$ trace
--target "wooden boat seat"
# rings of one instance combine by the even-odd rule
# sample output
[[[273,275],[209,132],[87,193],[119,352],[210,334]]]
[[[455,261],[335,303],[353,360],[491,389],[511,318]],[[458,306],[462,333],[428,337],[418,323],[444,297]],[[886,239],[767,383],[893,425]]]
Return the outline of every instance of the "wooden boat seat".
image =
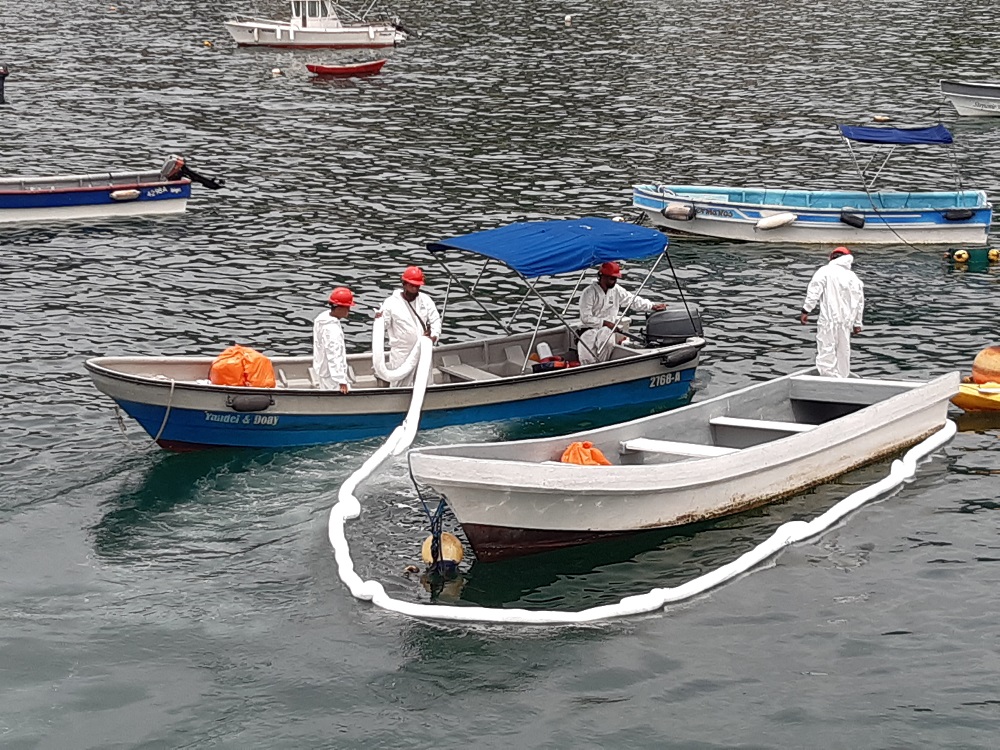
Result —
[[[643,452],[667,454],[694,457],[717,457],[737,452],[741,449],[720,446],[641,438],[630,439],[620,443],[620,452],[624,453],[635,452]]]
[[[440,371],[446,374],[465,381],[483,381],[500,379],[500,376],[464,363],[452,364],[446,364],[442,363],[439,367]]]
[[[719,416],[710,419],[710,424],[718,426],[767,430],[777,432],[792,432],[796,433],[807,432],[815,429],[816,425],[792,422],[776,421]]]

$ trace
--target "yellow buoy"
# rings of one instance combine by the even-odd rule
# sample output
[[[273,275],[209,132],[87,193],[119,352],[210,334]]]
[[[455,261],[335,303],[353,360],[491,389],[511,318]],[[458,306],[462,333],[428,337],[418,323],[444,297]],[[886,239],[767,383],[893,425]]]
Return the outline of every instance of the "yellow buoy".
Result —
[[[448,532],[441,533],[441,554],[442,560],[457,563],[461,562],[464,556],[464,551],[460,540],[454,535]],[[421,553],[422,559],[425,564],[433,564],[432,548],[433,535],[427,537],[423,543]]]
[[[964,250],[958,250],[953,253],[953,258],[956,262],[963,263],[968,261],[970,256],[968,251]]]
[[[214,46],[212,41],[210,40],[204,40],[203,42],[203,46],[208,47],[210,47],[209,48]]]
[[[1000,249],[994,248],[989,248],[987,255],[989,262],[997,262],[1000,258]]]

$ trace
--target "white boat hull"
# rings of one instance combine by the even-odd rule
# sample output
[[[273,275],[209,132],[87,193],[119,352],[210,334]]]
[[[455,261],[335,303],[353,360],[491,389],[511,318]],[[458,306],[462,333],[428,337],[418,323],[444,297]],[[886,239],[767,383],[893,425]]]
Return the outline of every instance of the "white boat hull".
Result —
[[[982,84],[940,81],[941,89],[943,97],[950,101],[960,116],[1000,116],[1000,84]]]
[[[290,48],[382,48],[394,46],[405,39],[404,35],[391,25],[377,24],[358,26],[344,26],[336,28],[300,29],[283,22],[240,22],[234,21],[223,24],[239,46],[260,46]]]
[[[868,393],[891,392],[895,395],[798,433],[775,433],[761,443],[738,446],[746,437],[738,427],[724,437],[707,420],[731,414],[767,414],[772,406],[761,396],[761,385],[629,423],[553,439],[475,446],[444,446],[410,451],[410,465],[416,483],[444,495],[480,560],[495,560],[639,531],[683,525],[747,510],[798,492],[914,444],[941,427],[946,419],[949,400],[958,390],[959,374],[954,372],[926,383],[852,380],[829,383],[836,379],[804,377],[800,374],[769,382],[804,394],[809,389],[827,389],[862,403]],[[637,453],[622,452],[622,443],[650,435],[671,440],[697,432],[699,444],[726,443],[730,452],[716,457],[681,457],[647,464]],[[559,463],[560,454],[571,441],[590,440],[618,465],[597,467]],[[752,440],[763,440],[760,431],[749,430]]]

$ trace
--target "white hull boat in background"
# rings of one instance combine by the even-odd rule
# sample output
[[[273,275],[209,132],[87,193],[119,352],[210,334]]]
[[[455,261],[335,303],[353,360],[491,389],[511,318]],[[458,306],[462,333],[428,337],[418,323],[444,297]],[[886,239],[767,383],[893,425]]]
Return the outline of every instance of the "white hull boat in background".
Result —
[[[985,191],[972,189],[921,191],[876,190],[874,183],[897,145],[951,145],[954,137],[941,123],[933,127],[903,128],[839,125],[839,129],[856,163],[863,190],[825,190],[703,185],[643,184],[633,186],[633,205],[643,211],[653,225],[669,232],[747,242],[782,242],[798,244],[859,245],[947,244],[958,245],[986,244],[993,211]],[[863,168],[851,143],[869,144],[873,150],[887,148],[887,152],[872,153]],[[876,164],[876,156],[882,156],[881,165]]]
[[[952,82],[941,80],[940,84],[941,92],[945,99],[951,102],[960,116],[1000,116],[1000,83],[978,83]]]
[[[239,46],[263,46],[289,48],[378,48],[391,47],[404,41],[407,35],[398,20],[371,16],[372,2],[359,13],[353,13],[330,0],[291,0],[291,19],[287,21],[253,18],[239,18],[224,23],[227,30]]]

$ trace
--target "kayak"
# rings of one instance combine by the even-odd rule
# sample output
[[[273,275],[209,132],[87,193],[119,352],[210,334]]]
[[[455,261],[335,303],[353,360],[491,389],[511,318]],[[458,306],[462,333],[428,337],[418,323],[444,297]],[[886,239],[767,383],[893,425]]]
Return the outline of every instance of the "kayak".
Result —
[[[388,60],[386,59],[377,59],[379,60],[342,65],[330,65],[308,64],[306,66],[309,71],[318,76],[343,76],[366,75],[378,73]]]
[[[973,383],[960,383],[960,392],[951,399],[952,403],[966,411],[1000,411],[1000,383],[987,383],[983,384]]]

